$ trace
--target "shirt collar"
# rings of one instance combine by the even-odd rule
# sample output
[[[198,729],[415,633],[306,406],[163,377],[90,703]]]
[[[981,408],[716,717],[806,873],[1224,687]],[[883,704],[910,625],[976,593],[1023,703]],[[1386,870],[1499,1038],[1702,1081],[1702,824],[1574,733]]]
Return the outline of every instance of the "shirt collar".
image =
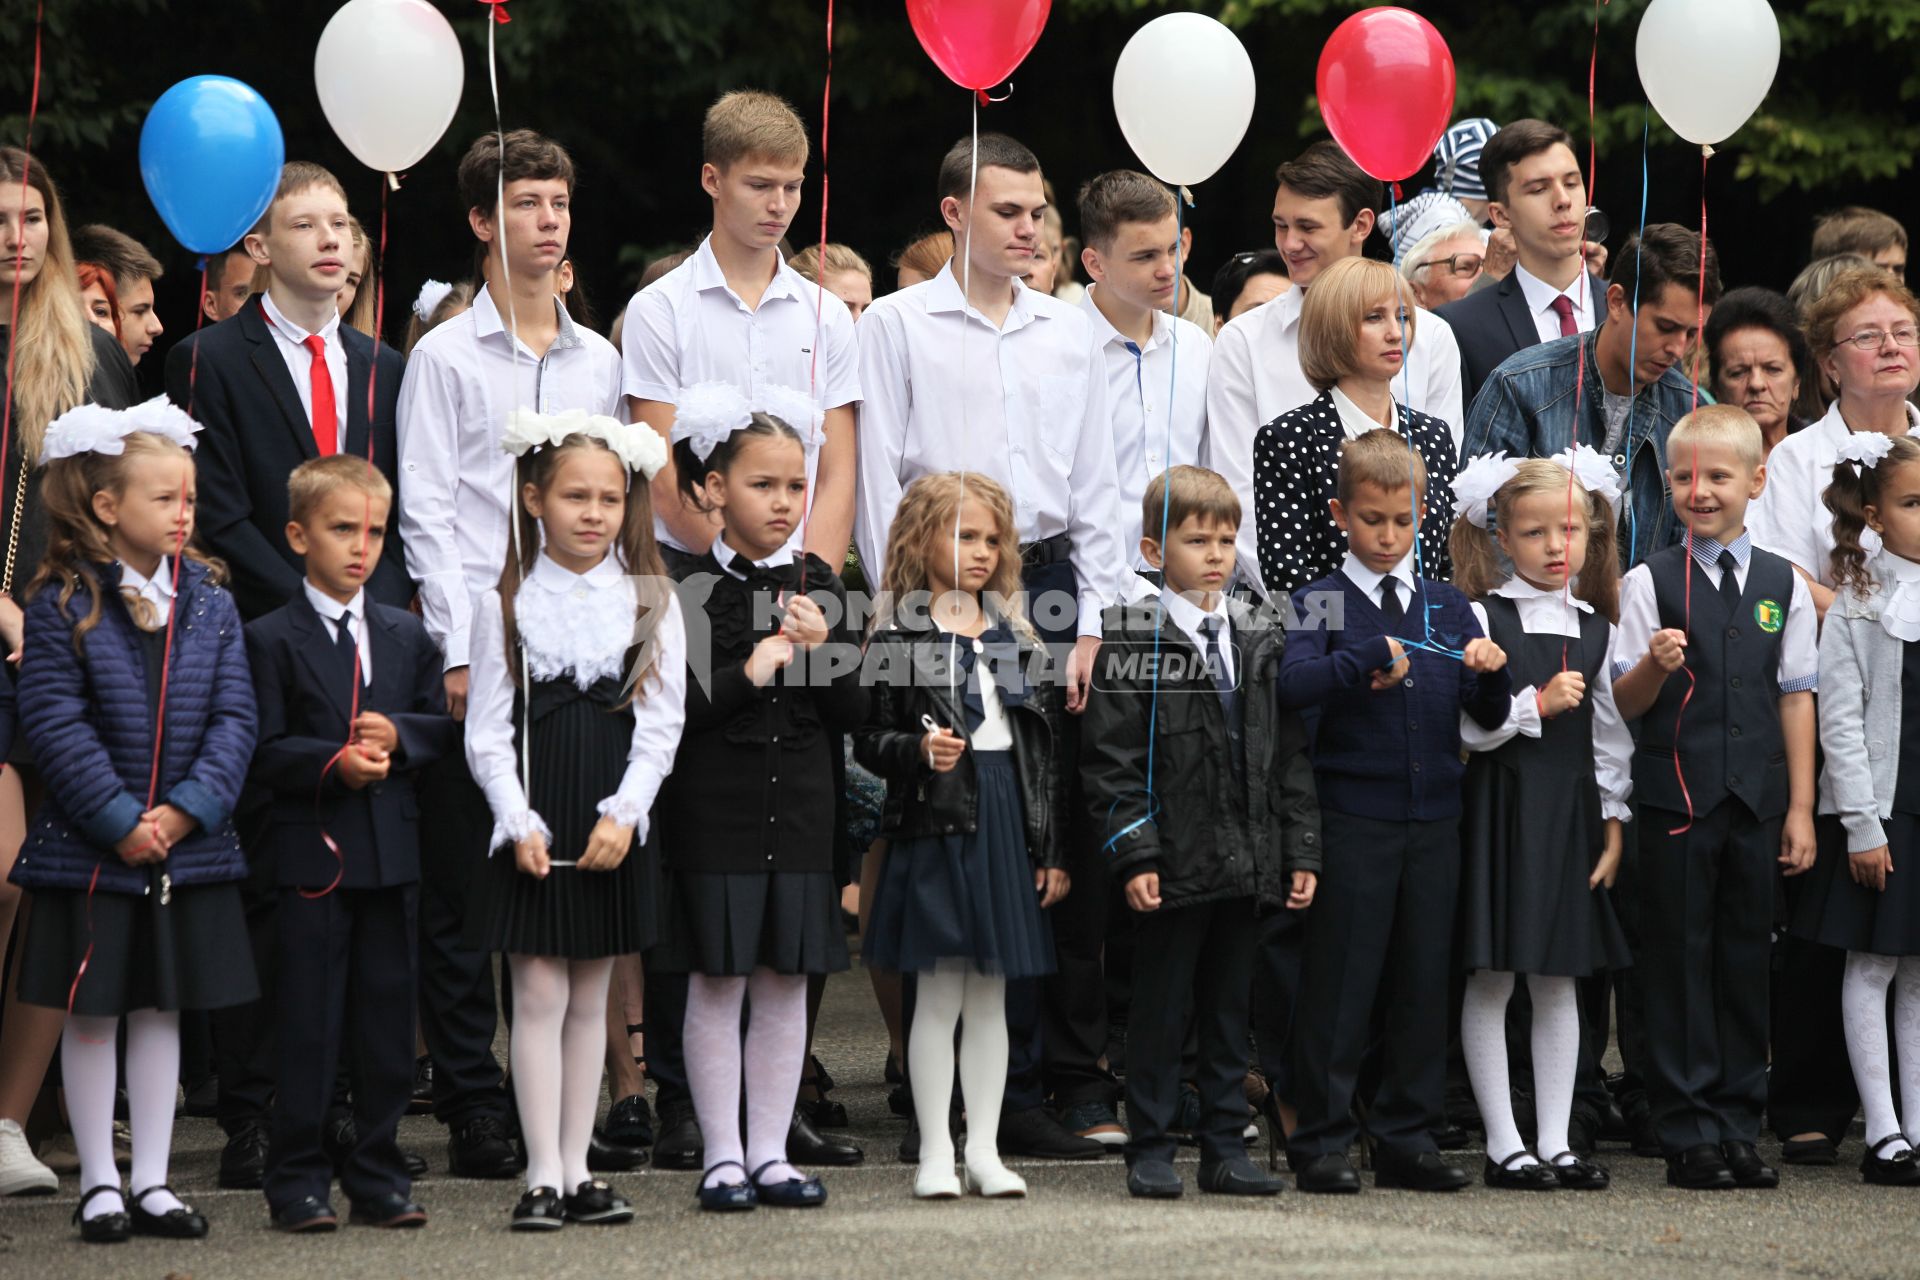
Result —
[[[163,556],[153,577],[149,578],[141,574],[124,561],[119,562],[121,573],[121,585],[125,588],[130,588],[137,594],[146,596],[156,603],[163,603],[174,598],[175,590],[170,558]]]
[[[1336,386],[1330,389],[1330,397],[1340,419],[1347,438],[1355,439],[1369,431],[1383,428],[1396,429],[1376,421]],[[1396,403],[1394,412],[1396,427],[1399,419],[1399,411]]]
[[[1230,622],[1226,607],[1226,595],[1221,592],[1213,610],[1204,610],[1181,594],[1163,587],[1160,593],[1160,599],[1170,618],[1184,631],[1191,636],[1200,636],[1202,625],[1207,618],[1217,618],[1225,628]]]
[[[954,259],[950,259],[928,284],[926,308],[929,313],[963,311],[988,323],[985,316],[967,302],[954,269]],[[1012,305],[1002,331],[1009,331],[1046,316],[1032,306],[1032,291],[1017,277],[1012,280],[1014,293]]]
[[[508,332],[505,320],[494,303],[489,289],[483,285],[477,291],[472,307],[476,336],[482,338],[494,335],[504,335]],[[550,350],[564,350],[584,346],[584,341],[557,294],[554,300],[558,325],[556,336]]]
[[[1731,552],[1738,566],[1743,569],[1749,565],[1752,549],[1750,533],[1744,530],[1731,544],[1724,545],[1713,539],[1695,535],[1691,540],[1691,553],[1694,560],[1704,568],[1717,569],[1720,554],[1724,550]]]
[[[1565,603],[1570,600],[1573,606],[1580,611],[1592,612],[1592,605],[1585,600],[1560,590],[1544,591],[1516,575],[1497,586],[1489,594],[1522,602],[1530,600],[1542,599]]]
[[[711,232],[700,244],[689,264],[694,290],[704,292],[714,290],[724,291],[744,308],[744,303],[732,289],[711,247]],[[794,272],[776,252],[776,267],[767,289],[762,294],[762,303],[777,297],[802,297],[795,280],[805,283],[805,278]]]
[[[1831,453],[1854,432],[1842,415],[1840,401],[1836,398],[1826,414],[1809,430],[1817,431]],[[1920,435],[1920,408],[1909,402],[1904,405],[1908,418],[1908,435]]]
[[[1283,331],[1297,324],[1300,319],[1306,289],[1300,285],[1288,289],[1285,293],[1256,309],[1265,311],[1269,309],[1268,324]]]
[[[336,625],[343,613],[356,621],[363,619],[365,606],[364,589],[357,591],[350,601],[343,604],[316,588],[310,580],[303,580],[303,587],[308,602],[323,621]]]
[[[749,561],[726,544],[723,537],[716,536],[712,544],[712,554],[723,570],[732,576],[744,580],[747,576],[746,570],[748,566],[767,568],[783,567],[794,562],[791,547],[785,544],[761,562]]]
[[[604,587],[626,575],[615,554],[608,554],[596,565],[584,573],[576,573],[559,564],[543,552],[537,558],[530,580],[538,582],[556,593],[566,592],[578,584],[594,588]]]
[[[1549,311],[1554,298],[1564,296],[1569,298],[1576,316],[1586,316],[1590,303],[1590,289],[1585,286],[1584,274],[1565,290],[1558,290],[1530,272],[1523,265],[1516,264],[1514,274],[1530,311],[1537,315]]]
[[[1385,575],[1374,572],[1349,550],[1342,564],[1342,572],[1352,582],[1371,600],[1378,602],[1380,586],[1383,578],[1390,576],[1406,589],[1410,600],[1414,593],[1413,554],[1412,550]]]
[[[1094,294],[1099,287],[1097,283],[1086,286],[1080,305],[1092,324],[1097,346],[1103,347],[1117,342],[1143,352],[1154,350],[1171,337],[1173,317],[1157,309],[1151,310],[1152,332],[1147,342],[1142,346],[1117,330],[1094,302]]]
[[[309,336],[321,336],[329,346],[336,342],[341,320],[337,307],[332,317],[315,335],[311,335],[299,325],[288,318],[275,304],[269,291],[263,291],[260,295],[262,311],[270,326],[295,345],[303,345]]]

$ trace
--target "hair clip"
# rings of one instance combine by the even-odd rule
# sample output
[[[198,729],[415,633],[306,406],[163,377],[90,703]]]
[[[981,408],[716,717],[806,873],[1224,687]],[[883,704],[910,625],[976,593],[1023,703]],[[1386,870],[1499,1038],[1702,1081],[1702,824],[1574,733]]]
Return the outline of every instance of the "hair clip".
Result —
[[[1483,530],[1489,528],[1492,500],[1500,488],[1513,479],[1521,463],[1501,451],[1471,459],[1461,468],[1452,481],[1455,519],[1463,519]]]
[[[1610,506],[1617,504],[1622,493],[1619,475],[1610,462],[1596,449],[1576,446],[1552,455],[1550,460],[1571,472],[1582,488],[1590,495],[1597,494],[1606,500]]]

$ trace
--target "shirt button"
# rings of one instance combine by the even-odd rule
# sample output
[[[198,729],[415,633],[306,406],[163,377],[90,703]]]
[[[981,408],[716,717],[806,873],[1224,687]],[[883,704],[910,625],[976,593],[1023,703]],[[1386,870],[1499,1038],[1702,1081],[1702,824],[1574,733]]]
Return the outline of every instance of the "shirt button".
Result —
[[[1737,738],[1741,736],[1741,728],[1736,725],[1729,728],[1729,737]]]
[[[768,820],[771,825],[777,821],[776,817],[770,814]]]
[[[780,739],[779,735],[773,735],[770,740],[774,743],[778,743]]]
[[[1737,689],[1741,688],[1741,679],[1737,676],[1730,679],[1730,687]]]
[[[1409,677],[1404,680],[1404,687],[1411,688],[1414,684],[1413,678]]]

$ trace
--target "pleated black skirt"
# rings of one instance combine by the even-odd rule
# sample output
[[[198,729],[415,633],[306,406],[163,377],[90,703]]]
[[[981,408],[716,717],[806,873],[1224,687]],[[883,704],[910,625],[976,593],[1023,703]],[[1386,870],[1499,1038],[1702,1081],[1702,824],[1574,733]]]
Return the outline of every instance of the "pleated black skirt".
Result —
[[[72,992],[72,1013],[88,1016],[116,1016],[142,1009],[173,1011],[221,1009],[247,1003],[259,997],[239,885],[231,883],[172,889],[163,904],[156,870],[154,889],[140,896],[95,891],[90,902],[84,890],[35,890],[21,951],[19,997],[28,1004],[66,1009]]]
[[[976,832],[894,841],[887,850],[862,949],[866,965],[889,972],[926,972],[943,959],[963,959],[980,973],[1011,978],[1039,977],[1054,972],[1054,947],[1048,920],[1040,909],[1029,859],[1022,804],[1011,752],[980,752],[974,757],[979,786]]]
[[[494,850],[474,883],[462,938],[469,947],[515,954],[591,959],[638,953],[654,944],[659,859],[653,840],[635,842],[626,859],[613,871],[584,871],[568,864],[578,860],[598,819],[597,804],[615,793],[624,774],[634,728],[631,709],[616,710],[619,681],[603,681],[584,693],[566,679],[536,682],[531,692],[532,724],[530,804],[553,830],[550,855],[556,864],[544,880],[519,871],[511,846]]]
[[[1797,935],[1822,945],[1883,956],[1920,956],[1920,870],[1913,861],[1920,853],[1920,816],[1897,812],[1883,822],[1895,869],[1882,892],[1859,885],[1851,877],[1845,829],[1837,817],[1822,817],[1817,821],[1818,857],[1801,890],[1791,930]]]
[[[828,872],[719,873],[673,870],[667,871],[662,944],[647,956],[649,965],[663,972],[697,973],[709,976],[745,976],[760,966],[781,974],[821,974],[846,970],[850,965],[835,878]]]

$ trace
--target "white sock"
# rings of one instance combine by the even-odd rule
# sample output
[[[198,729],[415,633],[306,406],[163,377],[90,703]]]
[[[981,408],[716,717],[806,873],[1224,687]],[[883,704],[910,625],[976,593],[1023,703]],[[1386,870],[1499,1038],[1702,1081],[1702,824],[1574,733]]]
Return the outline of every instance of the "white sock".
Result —
[[[1841,995],[1843,1029],[1852,1070],[1865,1115],[1865,1135],[1869,1146],[1891,1136],[1899,1137],[1900,1128],[1893,1109],[1886,1021],[1886,995],[1899,963],[1895,958],[1850,951],[1847,955]],[[1879,1153],[1884,1158],[1898,1154],[1907,1145],[1904,1139],[1891,1143]]]
[[[706,1164],[712,1172],[702,1186],[737,1185],[746,1182],[744,1156],[740,1131],[741,1057],[740,1014],[747,981],[744,977],[714,977],[693,973],[689,978],[689,995],[683,1035],[683,1050],[687,1076],[703,1138]]]
[[[1905,1119],[1905,1137],[1910,1146],[1920,1147],[1920,957],[1907,956],[1899,959],[1896,972],[1894,1004],[1894,1019],[1901,1071],[1902,1115]]]
[[[965,975],[959,1067],[963,1098],[967,1113],[967,1154],[970,1165],[998,1165],[997,1130],[1003,1103],[1009,1056],[1009,1037],[1005,1016],[1006,979],[970,972]]]
[[[175,1112],[176,1082],[179,1078],[180,1041],[178,1012],[149,1009],[130,1012],[127,1016],[126,1076],[132,1144],[132,1163],[130,1187],[138,1205],[147,1212],[160,1215],[183,1205],[171,1193],[142,1194],[167,1183],[171,1139]]]
[[[1572,1161],[1568,1132],[1577,1066],[1580,1030],[1573,978],[1530,975],[1526,979],[1532,1002],[1532,1043],[1535,1104],[1537,1117],[1535,1151],[1549,1161],[1564,1154]]]
[[[763,967],[755,969],[747,981],[751,1014],[744,1049],[747,1102],[747,1167],[751,1171],[773,1162],[758,1179],[762,1183],[775,1183],[804,1176],[786,1161],[786,1147],[805,1058],[807,976],[780,974]]]
[[[951,1169],[955,1159],[948,1119],[954,1075],[953,1035],[961,1016],[967,980],[964,961],[940,960],[933,971],[918,975],[914,1016],[908,1040],[907,1067],[921,1140],[920,1164]],[[978,1123],[972,1111],[973,1099],[968,1096],[969,1128]],[[997,1097],[994,1106],[997,1127]]]
[[[89,1201],[82,1215],[87,1220],[126,1209],[119,1191],[120,1176],[114,1160],[112,1133],[117,1079],[116,1046],[118,1019],[114,1017],[71,1015],[64,1025],[61,1042],[62,1084],[81,1169],[81,1192],[102,1186],[115,1188],[112,1194],[103,1194]]]
[[[1497,1166],[1525,1150],[1513,1114],[1509,1078],[1505,1018],[1514,983],[1514,975],[1507,971],[1481,970],[1468,975],[1462,1013],[1462,1043],[1471,1083],[1487,1132],[1487,1155]],[[1538,1162],[1529,1155],[1515,1162],[1515,1167],[1524,1167]]]
[[[587,1161],[598,1104],[606,1051],[606,1007],[613,966],[613,957],[569,962],[569,990],[561,1044],[562,1079],[558,1135],[560,1157],[565,1184],[563,1190],[570,1193],[592,1178]]]
[[[513,953],[507,960],[513,995],[513,1020],[509,1059],[527,1161],[526,1184],[529,1189],[548,1187],[565,1192],[573,1189],[563,1185],[564,1170],[560,1152],[561,1101],[563,1088],[563,1029],[566,1018],[570,984],[567,959]]]

